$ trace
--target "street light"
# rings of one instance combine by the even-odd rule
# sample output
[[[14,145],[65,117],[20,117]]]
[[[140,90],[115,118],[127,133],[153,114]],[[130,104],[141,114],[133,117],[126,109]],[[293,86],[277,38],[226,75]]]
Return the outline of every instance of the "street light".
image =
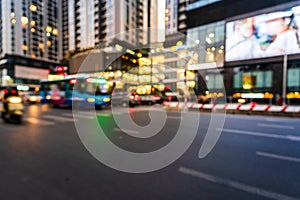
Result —
[[[288,57],[285,49],[285,53],[283,59],[283,80],[282,93],[283,105],[286,105],[286,95],[287,79],[287,73]]]

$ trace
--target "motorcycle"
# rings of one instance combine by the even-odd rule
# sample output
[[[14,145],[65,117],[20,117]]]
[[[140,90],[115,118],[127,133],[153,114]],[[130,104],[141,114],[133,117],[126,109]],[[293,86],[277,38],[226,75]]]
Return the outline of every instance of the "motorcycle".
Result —
[[[21,123],[24,112],[24,108],[21,97],[16,96],[9,96],[2,105],[0,109],[1,115],[1,117],[5,122],[10,123],[8,122],[15,123]]]

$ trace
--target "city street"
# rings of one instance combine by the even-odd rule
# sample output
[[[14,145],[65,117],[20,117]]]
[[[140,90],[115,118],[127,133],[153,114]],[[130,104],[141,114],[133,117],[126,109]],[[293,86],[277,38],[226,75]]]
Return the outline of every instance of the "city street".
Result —
[[[205,159],[200,159],[198,155],[210,118],[210,113],[201,113],[201,120],[197,135],[192,145],[182,157],[168,167],[154,172],[138,174],[125,173],[109,168],[94,158],[86,149],[77,134],[71,109],[63,108],[51,108],[46,105],[27,105],[24,121],[21,125],[0,123],[0,199],[57,199],[181,199],[233,199],[274,199],[287,200],[300,199],[300,131],[300,119],[257,116],[233,115],[227,115],[223,131],[216,145],[210,154]],[[117,127],[113,120],[110,109],[96,111],[99,122],[105,126],[106,133],[110,140],[122,148],[138,152],[145,152],[157,149],[170,141],[176,132],[180,119],[180,112],[168,112],[168,119],[164,128],[157,137],[146,139],[136,139],[128,136]],[[142,107],[131,108],[131,115],[137,124],[144,126],[149,124],[148,107]],[[93,114],[88,111],[81,111],[80,117],[86,120],[93,120]]]

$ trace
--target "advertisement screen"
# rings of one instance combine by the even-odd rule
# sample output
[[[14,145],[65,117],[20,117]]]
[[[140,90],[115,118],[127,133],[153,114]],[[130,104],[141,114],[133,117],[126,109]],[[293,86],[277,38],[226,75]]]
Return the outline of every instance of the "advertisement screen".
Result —
[[[264,14],[229,22],[226,23],[226,38],[225,59],[227,62],[231,61],[244,60],[256,58],[261,58],[289,54],[293,54],[300,53],[299,41],[300,17],[300,6],[296,6],[281,11],[273,12]]]

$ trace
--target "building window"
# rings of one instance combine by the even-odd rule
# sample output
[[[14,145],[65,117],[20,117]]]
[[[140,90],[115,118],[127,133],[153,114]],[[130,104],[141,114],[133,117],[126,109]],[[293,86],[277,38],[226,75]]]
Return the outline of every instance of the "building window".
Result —
[[[266,70],[268,71],[256,71],[242,72],[242,71],[235,74],[234,75],[233,83],[235,89],[240,89],[249,90],[257,88],[271,88],[273,84],[273,72],[270,70]]]
[[[223,1],[221,0],[196,0],[196,1],[194,0],[193,2],[188,5],[187,9],[188,11],[196,9],[202,7],[218,2]]]
[[[292,68],[288,70],[287,85],[289,87],[299,87],[300,85],[300,68]]]
[[[205,63],[216,62],[218,67],[222,67],[224,64],[224,55],[225,33],[225,21],[220,21],[222,22],[218,22],[198,27],[197,27],[187,30],[187,46],[190,48],[196,47],[195,52],[198,56],[198,62],[201,63]]]
[[[209,74],[204,78],[206,78],[206,82],[208,90],[209,89],[220,89],[224,88],[223,81],[223,75],[219,74]]]

